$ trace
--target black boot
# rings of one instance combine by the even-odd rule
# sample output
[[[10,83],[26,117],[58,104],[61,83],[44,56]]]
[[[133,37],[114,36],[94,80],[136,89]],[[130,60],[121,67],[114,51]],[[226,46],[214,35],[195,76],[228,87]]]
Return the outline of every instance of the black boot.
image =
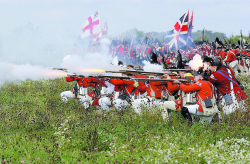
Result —
[[[186,119],[187,119],[191,122],[192,122],[192,118],[189,112],[187,107],[182,107],[181,109],[181,113],[185,120]]]

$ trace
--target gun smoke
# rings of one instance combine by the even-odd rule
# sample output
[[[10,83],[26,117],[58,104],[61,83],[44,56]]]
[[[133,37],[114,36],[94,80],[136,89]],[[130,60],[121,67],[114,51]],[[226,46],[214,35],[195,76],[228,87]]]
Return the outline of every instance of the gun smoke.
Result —
[[[108,48],[110,43],[109,39],[104,38],[100,41],[101,45],[101,52],[97,53],[90,53],[83,55],[73,54],[65,56],[61,65],[59,66],[67,68],[69,73],[74,73],[81,74],[86,76],[91,75],[103,74],[108,75],[103,70],[119,70],[120,67],[111,64],[113,60],[111,56],[108,55]],[[11,82],[23,81],[28,79],[33,80],[48,79],[61,78],[67,76],[67,72],[56,70],[54,70],[50,67],[46,67],[39,65],[33,65],[29,63],[23,64],[15,64],[11,62],[0,61],[0,76],[2,77],[0,81],[0,86],[6,82],[6,81]],[[83,71],[87,69],[87,72]]]

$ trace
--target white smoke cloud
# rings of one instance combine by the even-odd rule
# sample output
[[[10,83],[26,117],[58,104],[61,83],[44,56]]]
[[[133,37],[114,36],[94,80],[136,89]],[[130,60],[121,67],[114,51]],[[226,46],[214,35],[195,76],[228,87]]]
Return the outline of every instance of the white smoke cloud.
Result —
[[[10,82],[14,82],[23,81],[28,79],[32,80],[49,79],[59,78],[63,77],[67,75],[65,72],[57,70],[53,70],[49,68],[45,68],[40,66],[32,66],[31,64],[17,65],[11,63],[5,62],[0,62],[0,86],[6,82],[6,81]]]
[[[202,57],[198,54],[197,53],[189,63],[189,66],[194,70],[198,71],[199,67],[203,67],[204,66],[203,61],[201,58]]]
[[[121,69],[116,64],[112,65],[112,64],[115,60],[108,53],[108,48],[110,43],[110,39],[105,38],[100,41],[101,51],[99,52],[93,53],[89,53],[83,56],[81,56],[77,54],[68,55],[64,57],[63,62],[60,67],[67,68],[68,72],[70,73],[74,73],[83,75],[87,76],[92,75],[102,74],[109,75],[104,72],[104,71],[111,70],[117,70]]]
[[[145,61],[143,61],[144,66],[144,68],[143,66],[144,71],[151,72],[161,72],[162,74],[163,70],[163,67],[160,65],[152,64],[148,61],[143,60]]]
[[[104,39],[100,40],[101,46],[101,51],[98,53],[91,53],[83,55],[74,54],[70,55],[66,55],[63,59],[57,59],[63,62],[60,66],[67,68],[69,73],[73,73],[82,74],[86,76],[90,75],[94,75],[101,74],[110,75],[103,72],[105,70],[119,70],[121,67],[111,65],[113,59],[108,53],[108,48],[110,43],[109,39]],[[28,79],[32,80],[49,79],[59,78],[67,76],[67,72],[57,70],[53,70],[52,68],[35,65],[31,65],[30,63],[24,64],[14,64],[11,62],[6,62],[0,61],[0,85],[4,84],[6,81],[10,82],[23,81]],[[103,70],[102,72],[98,72],[98,70]],[[83,69],[88,71],[86,73]]]

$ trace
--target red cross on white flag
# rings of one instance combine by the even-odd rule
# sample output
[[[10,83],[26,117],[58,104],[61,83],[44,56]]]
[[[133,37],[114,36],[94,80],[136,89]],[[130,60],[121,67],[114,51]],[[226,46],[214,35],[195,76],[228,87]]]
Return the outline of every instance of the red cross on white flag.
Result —
[[[93,35],[94,35],[98,34],[100,30],[99,16],[98,11],[96,12],[87,19],[89,20],[84,21],[82,25],[82,29],[83,33],[81,35],[82,39],[83,38],[90,36],[92,39]]]

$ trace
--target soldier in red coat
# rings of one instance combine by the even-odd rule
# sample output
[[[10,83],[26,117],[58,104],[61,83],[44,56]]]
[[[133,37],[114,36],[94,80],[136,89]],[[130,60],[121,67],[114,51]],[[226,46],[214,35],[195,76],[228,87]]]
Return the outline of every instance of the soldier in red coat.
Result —
[[[117,110],[121,110],[130,104],[129,103],[125,98],[126,98],[125,95],[128,96],[129,96],[134,93],[131,92],[135,92],[135,88],[136,89],[134,85],[135,82],[131,80],[127,79],[114,79],[112,78],[108,81],[115,86],[114,89],[115,90],[113,99],[113,103]]]
[[[187,104],[181,108],[181,112],[183,116],[191,121],[192,121],[192,119],[191,115],[196,115],[200,117],[201,119],[201,121],[211,121],[212,119],[213,114],[219,112],[217,106],[214,104],[209,110],[210,113],[205,113],[208,111],[204,110],[207,108],[203,105],[205,99],[212,99],[213,97],[213,102],[215,102],[215,98],[213,92],[213,86],[209,81],[203,80],[203,76],[200,74],[196,74],[194,79],[195,83],[191,85],[183,83],[180,84],[180,89],[186,93],[193,93],[197,94],[195,96],[196,100],[195,104]]]
[[[227,54],[227,56],[225,60],[223,61],[230,64],[227,65],[229,65],[237,76],[238,72],[238,61],[235,54],[232,50],[229,50]]]
[[[235,74],[231,68],[221,64],[219,60],[217,59],[211,59],[209,63],[210,67],[209,69],[213,72],[215,72],[207,79],[216,87],[218,92],[217,95],[217,99],[220,100],[221,104],[225,106],[222,109],[225,114],[229,114],[240,108],[243,109],[244,107],[244,102],[243,100],[247,97],[245,93],[241,90],[239,81],[235,78]],[[231,97],[232,101],[229,101]]]

